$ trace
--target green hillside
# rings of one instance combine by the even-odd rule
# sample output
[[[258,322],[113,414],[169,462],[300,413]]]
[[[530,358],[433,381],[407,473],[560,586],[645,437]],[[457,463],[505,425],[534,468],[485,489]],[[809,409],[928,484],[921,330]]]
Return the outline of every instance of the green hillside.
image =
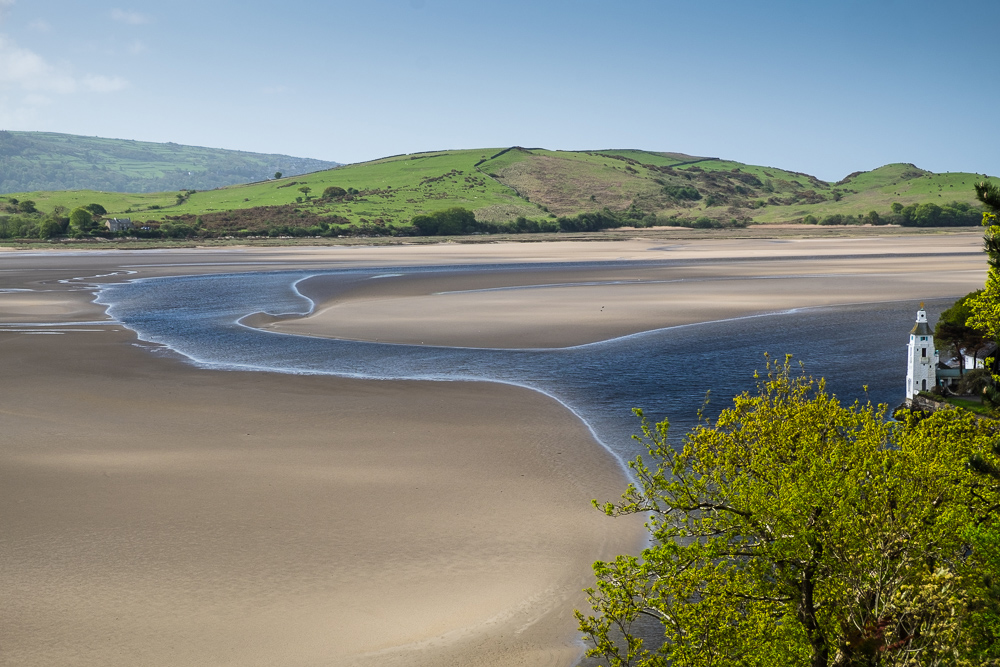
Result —
[[[567,230],[605,226],[708,225],[797,222],[830,224],[887,223],[906,219],[917,225],[977,224],[979,214],[972,184],[986,177],[969,173],[934,174],[907,164],[888,165],[872,171],[852,174],[838,183],[825,182],[807,174],[705,157],[637,150],[559,151],[515,147],[434,152],[396,156],[282,179],[194,192],[198,188],[132,195],[96,190],[15,192],[6,199],[32,200],[40,211],[61,214],[97,202],[112,216],[127,216],[156,232],[162,223],[190,233],[211,235],[308,234],[408,234],[413,217],[460,207],[474,212],[476,228],[483,231]],[[325,196],[323,192],[332,187],[343,189]],[[0,197],[0,219],[6,203]],[[918,217],[914,205],[923,205]]]
[[[240,183],[265,180],[278,171],[288,176],[335,167],[338,163],[286,156],[178,145],[173,143],[155,143],[40,132],[0,131],[0,193],[46,190],[87,189],[120,192],[154,192],[185,189],[210,189]]]

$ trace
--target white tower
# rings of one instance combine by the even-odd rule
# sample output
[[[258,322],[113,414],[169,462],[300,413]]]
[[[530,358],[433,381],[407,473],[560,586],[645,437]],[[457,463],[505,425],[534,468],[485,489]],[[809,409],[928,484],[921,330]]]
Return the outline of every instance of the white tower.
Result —
[[[939,356],[934,346],[933,332],[928,323],[924,306],[922,302],[917,313],[916,322],[910,333],[908,348],[908,362],[906,384],[906,400],[910,400],[921,391],[929,390],[936,385],[936,369]]]

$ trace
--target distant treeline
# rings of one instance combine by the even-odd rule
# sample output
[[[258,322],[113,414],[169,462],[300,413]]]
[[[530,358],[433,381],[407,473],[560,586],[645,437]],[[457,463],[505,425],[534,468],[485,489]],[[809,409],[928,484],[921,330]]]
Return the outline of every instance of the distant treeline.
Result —
[[[69,222],[68,216],[54,221],[58,227],[51,234],[47,231],[52,228],[46,224],[46,231],[43,236],[40,231],[41,223],[47,219],[42,216],[29,214],[20,214],[16,215],[0,215],[0,238],[8,239],[13,238],[48,238],[65,233]]]
[[[509,222],[492,222],[476,220],[473,212],[463,208],[452,208],[425,215],[414,216],[412,224],[418,234],[424,236],[476,234],[514,234],[548,232],[590,232],[625,227],[651,227],[665,225],[701,228],[724,227],[745,227],[748,221],[735,219],[724,222],[705,217],[695,219],[665,218],[631,207],[623,211],[613,211],[606,208],[600,211],[582,213],[575,216],[563,216],[538,220],[521,217]]]
[[[103,208],[96,204],[87,206],[94,218],[82,223],[80,217],[71,224],[73,213],[59,206],[51,214],[36,210],[33,202],[10,200],[0,211],[0,238],[105,237],[162,238],[361,237],[394,236],[455,236],[477,234],[512,234],[589,232],[626,227],[678,226],[701,229],[746,227],[750,219],[734,218],[724,221],[703,216],[696,218],[664,217],[632,207],[623,211],[604,210],[574,215],[533,219],[521,217],[509,222],[478,221],[473,211],[457,207],[413,217],[411,224],[387,224],[380,219],[354,224],[339,216],[322,216],[294,205],[260,207],[195,215],[167,216],[163,219],[140,222],[133,229],[112,233],[102,224]],[[983,217],[979,208],[960,202],[953,202],[942,206],[931,203],[906,206],[893,204],[890,212],[883,214],[873,211],[863,215],[834,214],[821,218],[806,216],[802,222],[821,225],[896,225],[921,227],[977,226]]]
[[[478,221],[471,210],[457,207],[414,217],[410,225],[387,224],[379,219],[358,224],[337,216],[322,216],[294,205],[260,207],[194,215],[166,216],[161,220],[138,222],[132,229],[112,233],[103,226],[102,217],[106,212],[97,204],[89,205],[90,218],[58,206],[51,214],[37,211],[32,202],[13,202],[3,207],[9,215],[0,214],[0,238],[100,237],[105,238],[128,237],[145,239],[218,238],[304,237],[449,236],[480,234],[511,234],[589,232],[625,227],[681,226],[693,228],[745,227],[748,220],[721,221],[705,217],[695,219],[665,218],[633,208],[622,211],[603,210],[576,215],[533,219],[521,217],[509,222]],[[72,215],[77,215],[77,220],[71,224]]]
[[[874,210],[857,216],[841,214],[834,214],[819,218],[812,215],[806,216],[802,221],[808,224],[831,225],[885,225],[892,224],[909,227],[940,227],[979,226],[982,221],[982,210],[967,203],[954,201],[948,204],[940,205],[931,203],[904,205],[897,203],[892,204],[890,212],[881,214]]]

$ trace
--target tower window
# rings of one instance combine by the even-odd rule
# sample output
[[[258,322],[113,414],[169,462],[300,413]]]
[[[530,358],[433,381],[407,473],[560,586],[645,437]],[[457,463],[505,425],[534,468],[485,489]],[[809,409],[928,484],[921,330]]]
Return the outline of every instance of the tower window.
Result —
[[[922,357],[926,357],[927,355],[927,351],[926,347],[921,349],[922,353]]]
[[[926,390],[927,388],[927,380],[925,379],[923,380],[922,381],[922,390]]]

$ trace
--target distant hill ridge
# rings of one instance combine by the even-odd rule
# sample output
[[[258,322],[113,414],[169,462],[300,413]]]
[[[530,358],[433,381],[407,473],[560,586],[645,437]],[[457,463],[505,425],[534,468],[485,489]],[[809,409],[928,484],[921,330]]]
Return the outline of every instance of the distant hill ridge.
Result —
[[[98,204],[108,215],[129,217],[151,234],[240,236],[409,235],[431,229],[465,233],[519,233],[539,231],[590,231],[618,226],[645,227],[669,225],[708,227],[777,223],[905,225],[922,227],[978,226],[982,218],[973,185],[989,177],[973,173],[933,173],[903,162],[851,174],[835,184],[805,173],[711,157],[633,149],[566,151],[514,146],[445,150],[399,155],[297,175],[282,169],[285,177],[217,188],[135,193],[82,190],[20,191],[0,197],[0,228],[10,213],[7,235],[17,232],[13,214],[27,201],[41,213],[62,216],[78,207]]]
[[[89,190],[142,193],[176,190],[202,190],[269,179],[277,172],[290,176],[328,169],[339,165],[334,162],[275,154],[268,154],[161,143],[92,137],[46,132],[0,131],[0,193],[48,190]]]

